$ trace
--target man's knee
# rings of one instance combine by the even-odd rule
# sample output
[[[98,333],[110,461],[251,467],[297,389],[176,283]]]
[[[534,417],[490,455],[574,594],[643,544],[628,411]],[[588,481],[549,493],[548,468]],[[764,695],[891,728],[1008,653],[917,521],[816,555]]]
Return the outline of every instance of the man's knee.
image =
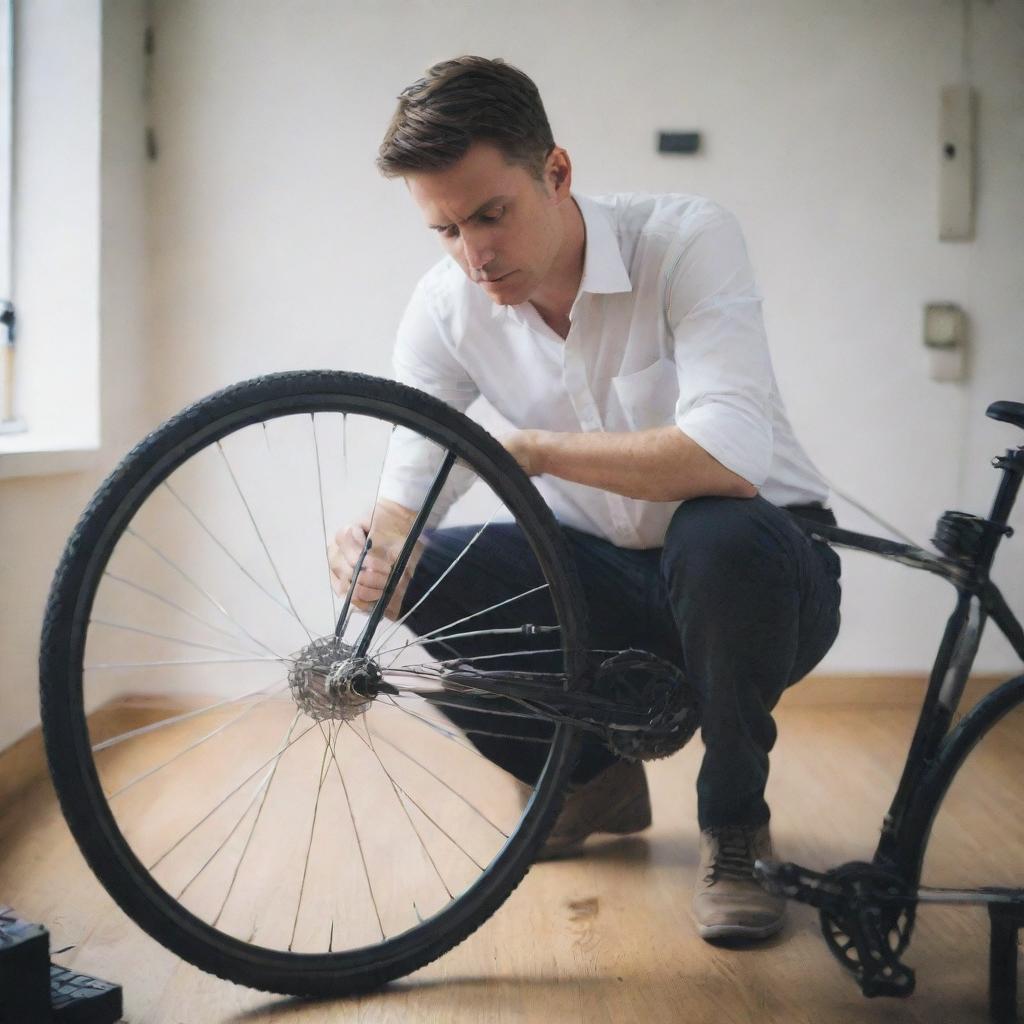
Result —
[[[676,511],[668,529],[662,554],[662,574],[672,592],[694,588],[706,593],[708,588],[731,587],[741,580],[781,570],[783,566],[778,543],[757,504],[764,500],[720,497],[702,497],[684,502]]]

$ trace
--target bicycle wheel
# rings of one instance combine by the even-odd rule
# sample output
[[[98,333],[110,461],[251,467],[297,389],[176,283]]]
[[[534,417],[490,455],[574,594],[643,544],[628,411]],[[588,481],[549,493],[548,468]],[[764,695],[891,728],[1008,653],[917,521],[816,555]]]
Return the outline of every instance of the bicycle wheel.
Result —
[[[975,887],[983,877],[986,885],[1020,888],[1024,874],[1024,819],[1020,813],[1024,808],[1019,793],[998,784],[1000,767],[1005,765],[1007,757],[1020,755],[1019,734],[1024,718],[1024,675],[1018,675],[997,686],[969,709],[947,735],[909,802],[896,853],[897,865],[904,876],[926,885],[959,888]],[[997,846],[990,842],[995,815],[1002,815]],[[1006,851],[1017,851],[1017,857],[1005,857]]]
[[[432,631],[432,657],[401,622],[382,621],[366,653],[398,691],[324,710],[322,688],[330,667],[354,647],[368,616],[352,610],[339,638],[334,634],[344,600],[331,590],[325,549],[332,530],[374,507],[399,437],[439,463],[451,452],[465,493],[447,518],[516,524],[536,565],[552,619],[517,632],[501,630],[503,648],[523,659],[555,657],[568,687],[578,684],[586,646],[580,596],[555,520],[513,458],[478,425],[432,397],[395,383],[355,374],[308,371],[273,375],[228,388],[187,408],[140,443],[102,485],[71,536],[53,581],[41,640],[41,706],[48,761],[65,817],[90,867],[123,910],[158,941],[203,970],[248,986],[296,995],[340,994],[374,987],[436,959],[476,929],[519,883],[559,809],[577,743],[574,729],[562,724],[526,740],[496,711],[489,732],[544,751],[535,785],[526,788],[483,756],[423,693],[433,685],[443,695],[436,648],[455,635],[488,633],[483,607],[469,615],[474,621]],[[457,577],[443,573],[418,603],[429,602]],[[501,603],[508,616],[526,596],[511,591]]]

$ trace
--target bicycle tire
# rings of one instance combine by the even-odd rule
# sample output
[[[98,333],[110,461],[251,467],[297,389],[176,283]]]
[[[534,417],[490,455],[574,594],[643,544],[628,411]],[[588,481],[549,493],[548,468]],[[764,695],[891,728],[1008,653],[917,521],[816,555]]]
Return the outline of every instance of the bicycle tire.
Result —
[[[907,809],[894,859],[900,872],[914,886],[920,882],[928,844],[940,808],[958,773],[975,747],[1008,715],[1024,704],[1024,675],[1018,675],[1005,681],[978,701],[963,717],[944,739],[933,761],[921,780]]]
[[[374,988],[431,962],[470,935],[496,910],[522,879],[559,810],[576,751],[577,737],[569,726],[555,727],[547,760],[529,804],[503,846],[476,881],[441,910],[402,933],[372,944],[344,952],[309,953],[261,946],[226,933],[192,913],[160,885],[126,839],[100,783],[83,696],[83,663],[94,599],[112,552],[155,489],[188,460],[248,427],[295,415],[310,415],[316,440],[316,411],[374,418],[407,428],[451,450],[501,497],[527,536],[550,587],[569,685],[577,685],[587,644],[581,592],[554,517],[515,460],[476,423],[433,397],[391,381],[338,371],[298,371],[257,378],[224,389],[191,405],[141,441],[110,474],[79,519],[56,570],[45,614],[40,653],[41,716],[50,770],[66,821],[88,864],[111,896],[133,920],[160,943],[202,970],[243,985],[298,996],[340,995]],[[363,865],[372,900],[373,888],[365,859]]]

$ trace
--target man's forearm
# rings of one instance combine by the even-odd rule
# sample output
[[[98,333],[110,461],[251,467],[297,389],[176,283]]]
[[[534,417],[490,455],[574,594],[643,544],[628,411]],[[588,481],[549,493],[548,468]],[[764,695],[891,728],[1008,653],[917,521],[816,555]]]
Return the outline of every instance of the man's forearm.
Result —
[[[503,441],[530,475],[547,474],[637,499],[653,501],[670,501],[710,495],[748,498],[756,495],[757,487],[724,466],[674,425],[627,433],[588,432],[584,433],[563,433],[534,430],[517,431]]]

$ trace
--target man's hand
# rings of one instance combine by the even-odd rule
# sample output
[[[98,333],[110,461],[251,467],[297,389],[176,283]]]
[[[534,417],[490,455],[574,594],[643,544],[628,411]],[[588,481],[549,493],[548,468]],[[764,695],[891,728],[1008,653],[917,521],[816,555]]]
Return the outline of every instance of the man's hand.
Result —
[[[343,598],[348,594],[355,569],[364,550],[369,532],[373,542],[362,563],[358,579],[353,591],[352,605],[365,613],[381,598],[385,584],[415,518],[415,512],[388,501],[380,501],[371,517],[367,516],[355,524],[340,528],[328,548],[328,559],[332,576],[331,584],[336,593]],[[423,548],[422,542],[418,541],[389,602],[385,615],[393,620],[398,618],[405,593]]]

